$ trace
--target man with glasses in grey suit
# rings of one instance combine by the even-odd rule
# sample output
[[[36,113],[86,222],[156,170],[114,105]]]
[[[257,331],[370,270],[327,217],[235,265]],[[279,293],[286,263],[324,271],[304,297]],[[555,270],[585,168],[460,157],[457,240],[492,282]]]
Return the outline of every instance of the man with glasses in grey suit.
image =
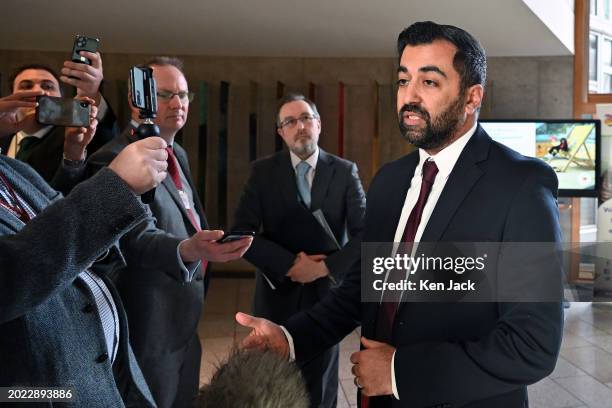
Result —
[[[161,407],[190,407],[197,394],[199,382],[201,351],[197,330],[205,294],[206,266],[209,261],[224,262],[241,257],[251,243],[252,237],[224,244],[217,242],[223,235],[223,231],[210,231],[192,179],[186,152],[175,140],[176,133],[186,124],[190,102],[193,98],[182,70],[182,62],[176,58],[158,57],[146,64],[152,68],[157,87],[158,107],[155,122],[160,130],[160,135],[168,144],[168,177],[156,190],[153,201],[148,204],[154,218],[138,226],[121,240],[121,247],[127,259],[127,268],[119,274],[117,284],[128,314],[132,344],[138,361],[157,404]],[[133,108],[131,125],[120,135],[103,147],[90,158],[88,165],[93,172],[101,168],[127,146],[137,140],[134,130],[139,124],[139,111]]]

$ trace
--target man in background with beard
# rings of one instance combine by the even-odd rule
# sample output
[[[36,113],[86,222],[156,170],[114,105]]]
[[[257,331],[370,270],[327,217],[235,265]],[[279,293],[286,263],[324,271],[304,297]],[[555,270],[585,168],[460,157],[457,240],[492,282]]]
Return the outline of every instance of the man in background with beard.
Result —
[[[289,149],[255,162],[236,211],[233,230],[250,230],[258,232],[244,258],[258,268],[253,310],[255,315],[283,324],[295,313],[310,308],[322,298],[333,284],[341,282],[346,272],[360,256],[359,242],[351,239],[361,234],[365,207],[365,196],[355,164],[326,152],[318,147],[321,121],[315,104],[302,95],[290,94],[280,100],[277,118],[277,131]],[[312,407],[335,408],[338,389],[338,345],[331,344],[320,355],[300,367],[306,381]],[[329,240],[311,212],[322,214],[341,249],[321,252],[320,243]]]
[[[550,242],[557,243],[561,240],[556,201],[557,178],[553,170],[542,161],[525,157],[492,140],[477,123],[486,79],[486,59],[484,51],[476,39],[460,28],[421,21],[405,29],[398,37],[399,66],[398,71],[397,107],[401,134],[419,150],[382,167],[372,182],[368,192],[363,243],[403,242],[410,246],[416,242]],[[340,340],[360,324],[363,349],[352,355],[354,382],[361,390],[361,408],[404,407],[524,408],[528,406],[527,386],[551,374],[556,362],[562,335],[561,281],[550,280],[550,285],[558,285],[559,301],[525,302],[445,303],[432,296],[429,302],[400,303],[386,300],[388,291],[382,292],[382,302],[361,302],[361,271],[358,265],[349,271],[342,285],[311,309],[290,318],[283,329],[268,321],[243,314],[237,314],[237,322],[254,329],[243,343],[246,347],[264,347],[276,350],[282,355],[305,361]],[[510,272],[530,271],[528,260],[517,258],[518,267]],[[538,278],[538,273],[527,274],[528,285]]]

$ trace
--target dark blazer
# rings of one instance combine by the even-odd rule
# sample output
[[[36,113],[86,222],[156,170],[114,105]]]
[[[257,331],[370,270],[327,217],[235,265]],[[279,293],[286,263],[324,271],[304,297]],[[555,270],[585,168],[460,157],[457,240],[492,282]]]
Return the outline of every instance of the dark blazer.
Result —
[[[526,385],[536,382],[550,373],[555,366],[562,335],[562,307],[560,302],[550,303],[405,303],[400,306],[394,322],[391,344],[396,347],[395,372],[400,401],[393,399],[393,407],[509,407],[527,407]],[[557,178],[552,169],[541,161],[524,157],[494,141],[479,126],[457,161],[424,231],[421,242],[561,242],[556,200]],[[378,303],[360,303],[360,271],[358,267],[352,270],[341,286],[310,311],[298,315],[286,325],[294,339],[298,358],[307,358],[341,339],[361,322],[363,336],[375,339],[375,331]],[[368,195],[364,242],[392,242],[409,185],[419,160],[418,151],[382,167],[372,182]]]
[[[109,169],[74,189],[70,196],[62,200],[60,194],[52,190],[38,174],[24,163],[0,156],[0,171],[9,181],[18,194],[28,202],[39,215],[26,225],[0,206],[0,368],[0,386],[49,386],[72,387],[74,395],[73,406],[102,407],[151,407],[155,405],[128,342],[128,328],[123,307],[110,281],[102,275],[113,296],[120,319],[120,342],[117,359],[125,362],[122,378],[126,383],[126,394],[120,395],[110,361],[104,357],[106,345],[99,317],[95,312],[94,299],[86,285],[77,276],[118,240],[120,236],[146,217],[146,211],[131,190]]]
[[[62,162],[64,147],[64,141],[65,127],[61,126],[53,126],[49,132],[48,132],[30,148],[22,160],[27,163],[39,173],[47,182],[51,182]],[[98,124],[95,135],[90,144],[87,146],[88,154],[92,154],[119,133],[119,129],[116,122],[116,118],[109,104],[108,109],[105,115]],[[0,142],[0,147],[2,150],[2,154],[6,154],[11,141],[14,135],[3,138]]]
[[[234,229],[251,230],[258,232],[250,248],[244,257],[258,268],[256,291],[254,301],[254,311],[256,315],[281,323],[297,312],[315,304],[329,289],[332,280],[326,278],[304,285],[292,282],[285,276],[293,264],[296,254],[283,247],[283,242],[276,242],[271,237],[282,235],[281,230],[300,235],[300,231],[292,228],[291,215],[305,208],[299,203],[294,171],[288,151],[283,151],[255,162],[235,213]],[[339,244],[346,245],[349,237],[356,237],[362,232],[365,207],[365,196],[355,164],[320,150],[311,192],[311,211],[321,209]],[[341,250],[330,255],[325,261],[331,274],[337,282],[341,281],[351,264],[359,258],[359,242],[354,240]],[[275,286],[276,290],[272,289],[263,277],[262,272]],[[304,242],[312,238],[304,236]]]
[[[148,205],[152,214],[146,221],[140,224],[121,239],[120,245],[127,261],[127,267],[118,273],[117,285],[128,315],[132,346],[144,374],[159,405],[164,406],[161,395],[167,396],[173,392],[160,391],[159,387],[171,387],[178,379],[178,375],[170,375],[172,369],[163,363],[167,358],[170,365],[174,364],[173,354],[183,350],[196,335],[204,298],[204,284],[201,266],[197,266],[191,281],[186,281],[178,262],[177,253],[178,244],[196,232],[190,221],[171,178],[167,177],[156,189],[154,201]],[[87,171],[94,172],[108,164],[123,148],[137,139],[131,134],[131,126],[89,158]],[[173,146],[175,154],[194,194],[195,209],[199,215],[202,229],[208,228],[203,208],[192,180],[186,153],[176,141]],[[192,270],[196,265],[188,264]],[[199,367],[199,353],[197,363]]]

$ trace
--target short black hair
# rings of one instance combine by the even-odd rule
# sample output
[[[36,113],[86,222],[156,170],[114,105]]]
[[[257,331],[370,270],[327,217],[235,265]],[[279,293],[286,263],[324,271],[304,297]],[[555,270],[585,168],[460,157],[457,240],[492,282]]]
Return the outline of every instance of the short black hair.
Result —
[[[14,82],[17,76],[21,73],[26,70],[32,69],[37,70],[43,70],[49,72],[57,81],[60,86],[60,94],[61,92],[61,84],[58,73],[48,66],[43,64],[34,63],[30,64],[23,65],[15,69],[12,73],[9,78],[10,91],[13,92],[14,86]]]
[[[454,67],[460,75],[461,79],[461,90],[464,91],[470,86],[478,84],[485,86],[487,65],[485,52],[481,45],[471,34],[460,28],[450,25],[440,25],[430,21],[413,23],[401,32],[397,41],[397,46],[398,54],[400,59],[405,47],[426,44],[430,44],[437,40],[445,40],[453,44],[457,49],[453,62]]]
[[[311,109],[317,118],[319,114],[315,103],[303,95],[296,93],[290,93],[285,95],[278,101],[276,113],[276,125],[278,129],[280,126],[280,111],[283,106],[288,103],[296,101],[303,101],[308,104]]]

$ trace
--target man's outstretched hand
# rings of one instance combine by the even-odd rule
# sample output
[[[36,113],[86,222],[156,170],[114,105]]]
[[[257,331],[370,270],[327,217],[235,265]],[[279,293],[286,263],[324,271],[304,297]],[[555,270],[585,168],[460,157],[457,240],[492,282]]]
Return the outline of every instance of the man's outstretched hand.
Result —
[[[287,360],[290,353],[288,341],[281,327],[270,321],[262,318],[258,318],[244,313],[238,312],[236,315],[236,321],[241,325],[252,329],[249,335],[241,342],[241,348],[252,349],[271,350]]]

